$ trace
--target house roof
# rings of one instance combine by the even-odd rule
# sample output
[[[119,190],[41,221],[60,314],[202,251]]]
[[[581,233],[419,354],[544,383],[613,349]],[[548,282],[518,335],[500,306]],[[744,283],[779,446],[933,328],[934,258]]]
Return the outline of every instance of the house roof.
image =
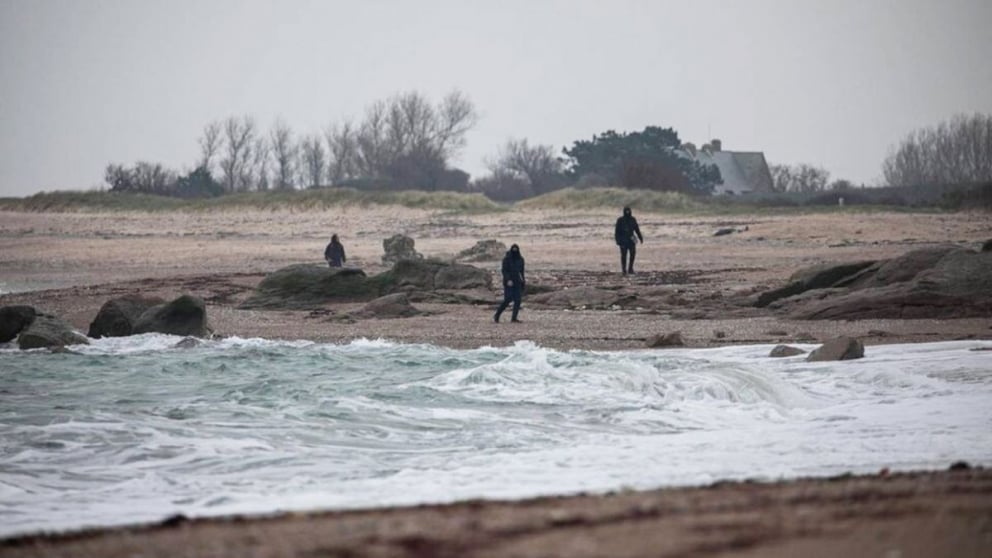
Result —
[[[742,194],[754,192],[768,192],[772,190],[772,179],[763,152],[716,151],[700,150],[693,154],[684,150],[679,150],[680,154],[704,164],[714,164],[720,171],[723,182],[714,188],[714,194]]]

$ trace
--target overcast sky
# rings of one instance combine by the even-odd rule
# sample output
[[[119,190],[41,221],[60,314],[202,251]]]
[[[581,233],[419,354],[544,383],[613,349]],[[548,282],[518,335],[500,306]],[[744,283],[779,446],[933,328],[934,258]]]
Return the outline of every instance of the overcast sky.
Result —
[[[477,176],[484,171],[483,160],[510,136],[561,147],[605,130],[633,131],[648,125],[673,126],[683,140],[701,143],[718,136],[727,150],[762,150],[770,163],[810,163],[826,167],[834,177],[872,184],[889,149],[913,128],[935,124],[959,112],[992,112],[992,3],[988,0],[896,0],[518,1],[198,1],[0,0],[0,197],[57,189],[84,189],[100,185],[107,162],[156,161],[183,170],[196,159],[198,137],[205,123],[231,115],[252,114],[265,129],[280,116],[298,132],[318,132],[334,121],[359,118],[366,104],[400,91],[417,90],[435,99],[457,87],[476,103],[482,118],[456,164]]]

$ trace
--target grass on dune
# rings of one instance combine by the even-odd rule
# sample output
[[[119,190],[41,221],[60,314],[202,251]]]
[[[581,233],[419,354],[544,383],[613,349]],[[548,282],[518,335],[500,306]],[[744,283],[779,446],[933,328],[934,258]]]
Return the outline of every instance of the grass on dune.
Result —
[[[248,209],[263,210],[317,210],[342,206],[390,205],[416,208],[474,212],[499,211],[505,207],[477,193],[407,191],[389,192],[360,191],[348,188],[329,188],[299,191],[275,191],[240,193],[211,198],[188,199],[142,194],[92,191],[84,192],[63,191],[39,193],[25,198],[0,198],[0,210],[50,212],[95,211],[138,211],[149,212],[182,210],[199,211]]]

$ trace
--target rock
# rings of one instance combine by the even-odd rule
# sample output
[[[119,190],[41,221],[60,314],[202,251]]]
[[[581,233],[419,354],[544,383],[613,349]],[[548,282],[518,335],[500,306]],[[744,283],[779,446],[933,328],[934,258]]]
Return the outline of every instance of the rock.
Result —
[[[30,325],[37,315],[36,311],[33,307],[25,305],[12,305],[8,306],[0,307],[0,343],[6,343],[16,338],[20,332]]]
[[[988,252],[992,251],[992,239],[989,239],[984,242],[981,247],[980,251],[983,252]]]
[[[128,336],[133,333],[134,325],[140,316],[151,307],[166,302],[158,297],[143,297],[139,295],[130,295],[109,300],[101,307],[96,316],[89,326],[88,336],[92,338]]]
[[[384,254],[381,261],[385,264],[393,264],[400,261],[407,260],[416,260],[424,258],[414,249],[415,241],[411,238],[401,234],[397,234],[389,238],[383,240],[383,244]]]
[[[939,319],[977,317],[985,317],[992,314],[992,252],[975,252],[968,250],[955,249],[944,253],[929,269],[913,271],[910,281],[904,278],[911,275],[910,270],[900,273],[890,269],[880,280],[876,277],[871,282],[894,281],[894,283],[875,287],[863,287],[798,306],[790,313],[790,317],[796,319]],[[916,254],[912,261],[919,262],[923,254]]]
[[[269,274],[259,283],[254,294],[242,304],[242,308],[266,308],[311,309],[332,301],[344,301],[367,300],[380,296],[384,287],[381,281],[369,279],[362,270],[350,268],[332,268],[311,264],[296,264],[278,270]]]
[[[827,341],[820,347],[811,352],[805,361],[810,362],[835,361],[858,359],[864,357],[864,346],[859,340],[847,337],[839,337]]]
[[[387,290],[394,290],[398,288],[409,287],[426,290],[442,289],[457,290],[480,288],[491,288],[492,278],[488,271],[465,264],[452,264],[435,260],[398,260],[391,270],[383,274],[384,278],[383,283]]]
[[[881,265],[873,275],[855,286],[865,288],[884,286],[909,281],[917,277],[920,273],[933,267],[946,256],[954,252],[971,252],[954,245],[939,246],[912,250],[897,257],[880,263]]]
[[[202,341],[194,337],[185,337],[174,345],[173,344],[173,348],[180,349],[190,349],[195,348],[201,345]]]
[[[798,271],[791,276],[789,282],[786,286],[761,293],[757,298],[755,306],[760,307],[765,307],[777,300],[797,295],[811,290],[831,287],[849,277],[873,265],[876,261],[861,261],[841,264],[822,264]]]
[[[949,471],[969,471],[972,467],[968,462],[964,461],[954,461],[948,468]]]
[[[780,358],[794,356],[807,353],[805,351],[796,347],[781,344],[774,347],[770,352],[769,357]]]
[[[737,232],[737,230],[733,228],[721,228],[714,232],[713,236],[715,237],[719,236],[728,235]]]
[[[415,316],[424,314],[411,304],[406,293],[395,293],[372,300],[368,303],[360,310],[352,315],[364,318],[398,318]]]
[[[614,305],[630,300],[630,297],[625,297],[615,291],[589,286],[581,286],[535,295],[529,298],[530,302],[552,306],[578,309],[579,308],[609,308]]]
[[[39,314],[34,319],[18,336],[18,345],[23,350],[39,348],[49,348],[70,345],[89,344],[88,339],[63,320],[57,317],[45,314]]]
[[[462,251],[456,256],[456,260],[461,260],[473,262],[484,261],[497,261],[501,260],[507,250],[507,246],[503,243],[496,240],[480,240],[472,247]]]
[[[656,335],[649,337],[646,341],[646,346],[650,348],[677,347],[683,347],[685,344],[680,331]]]
[[[436,273],[434,279],[434,289],[440,289],[461,290],[478,288],[482,287],[487,288],[491,288],[492,284],[492,276],[488,271],[468,265],[460,264],[443,265]]]
[[[207,324],[206,308],[203,299],[189,295],[183,295],[168,303],[157,305],[148,309],[137,319],[133,330],[135,334],[150,333],[159,333],[175,335],[198,337],[209,337],[211,332]]]
[[[721,339],[725,338],[726,336],[726,332],[721,330],[715,330],[713,333],[714,338]]]

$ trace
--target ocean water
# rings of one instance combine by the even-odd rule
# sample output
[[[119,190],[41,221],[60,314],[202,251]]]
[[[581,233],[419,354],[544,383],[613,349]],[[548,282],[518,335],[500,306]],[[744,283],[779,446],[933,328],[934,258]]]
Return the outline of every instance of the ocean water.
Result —
[[[179,513],[194,516],[442,502],[475,497],[501,498],[708,483],[720,479],[774,479],[891,469],[946,468],[954,459],[992,466],[992,352],[970,350],[992,347],[992,341],[969,341],[869,347],[865,359],[835,363],[805,363],[802,357],[770,359],[768,345],[686,350],[610,352],[557,351],[522,342],[511,347],[463,350],[375,341],[357,341],[344,345],[240,339],[207,342],[193,349],[173,348],[179,338],[159,335],[99,340],[71,355],[0,348],[0,535],[155,521]]]

